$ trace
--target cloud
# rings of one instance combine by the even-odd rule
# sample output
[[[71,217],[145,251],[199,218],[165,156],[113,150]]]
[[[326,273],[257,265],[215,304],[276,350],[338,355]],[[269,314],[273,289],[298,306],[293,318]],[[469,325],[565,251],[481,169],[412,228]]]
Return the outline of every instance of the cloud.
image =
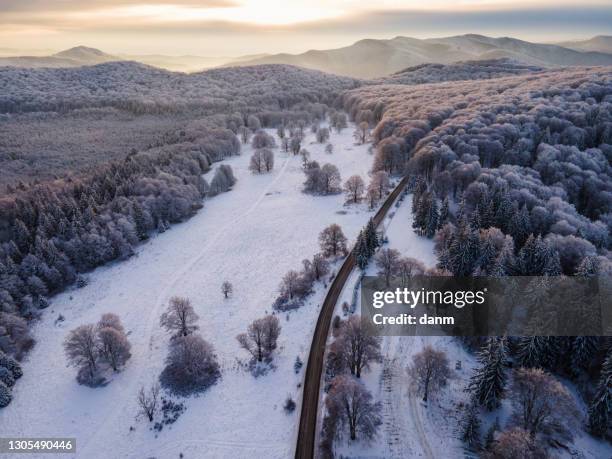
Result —
[[[83,10],[93,10],[102,8],[147,5],[160,5],[169,4],[179,6],[185,6],[203,8],[234,7],[238,4],[232,0],[57,0],[53,1],[47,0],[2,0],[0,7],[0,16],[5,12],[54,12]]]

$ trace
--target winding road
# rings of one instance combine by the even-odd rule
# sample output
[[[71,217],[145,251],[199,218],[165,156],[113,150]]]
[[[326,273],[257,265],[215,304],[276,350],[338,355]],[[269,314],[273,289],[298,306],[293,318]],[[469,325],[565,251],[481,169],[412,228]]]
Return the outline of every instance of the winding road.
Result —
[[[317,427],[317,418],[321,380],[323,370],[325,349],[335,306],[347,280],[355,265],[355,259],[351,251],[347,257],[338,272],[325,297],[316,325],[310,349],[304,380],[303,396],[295,456],[296,459],[311,459],[315,457],[315,442]],[[404,177],[388,196],[373,218],[374,223],[377,228],[384,219],[387,213],[408,183],[408,177]]]

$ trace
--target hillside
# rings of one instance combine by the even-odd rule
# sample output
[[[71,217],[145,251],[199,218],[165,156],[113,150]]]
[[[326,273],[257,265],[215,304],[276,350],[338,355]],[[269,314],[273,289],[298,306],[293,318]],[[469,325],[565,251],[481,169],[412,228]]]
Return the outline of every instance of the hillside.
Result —
[[[579,51],[586,51],[606,53],[612,53],[612,36],[602,36],[600,35],[587,40],[577,41],[571,41],[559,43],[558,45],[561,46]]]
[[[0,66],[20,67],[31,68],[67,68],[99,64],[109,62],[122,60],[121,58],[105,53],[97,49],[83,46],[78,46],[57,53],[49,56],[26,56],[6,57],[0,58]]]
[[[407,37],[397,37],[387,40],[364,39],[346,47],[328,50],[311,50],[301,54],[277,54],[238,63],[238,65],[276,64],[290,64],[337,74],[361,78],[376,78],[391,74],[406,68],[426,63],[439,63],[444,64],[468,60],[483,60],[507,58],[526,64],[546,67],[592,65],[612,65],[612,54],[578,51],[555,45],[532,43],[508,37],[494,38],[478,35],[470,34],[459,36],[424,40]],[[235,62],[226,65],[237,65]]]

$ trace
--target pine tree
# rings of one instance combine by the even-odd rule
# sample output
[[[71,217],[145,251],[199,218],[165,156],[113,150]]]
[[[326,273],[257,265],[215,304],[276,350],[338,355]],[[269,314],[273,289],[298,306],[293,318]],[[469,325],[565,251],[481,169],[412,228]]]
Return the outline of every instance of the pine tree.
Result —
[[[479,355],[480,368],[473,375],[468,386],[467,391],[471,393],[476,403],[480,404],[490,411],[498,407],[504,394],[507,378],[505,372],[505,368],[507,360],[506,338],[490,337]]]
[[[468,225],[466,217],[460,221],[458,229],[455,233],[449,248],[449,263],[452,273],[456,276],[463,277],[470,276],[476,267],[479,256],[479,241],[478,234]]]
[[[589,428],[594,435],[604,435],[608,430],[610,423],[610,419],[612,412],[612,352],[609,353],[602,366],[600,378],[597,390],[589,409],[588,424]]]
[[[469,407],[462,421],[461,432],[461,440],[467,445],[470,450],[475,451],[481,448],[480,429],[481,423],[476,403],[472,403]]]
[[[144,240],[148,238],[148,235],[146,223],[143,210],[141,205],[137,201],[133,205],[133,217],[136,229],[136,234],[140,240]]]
[[[0,380],[0,408],[6,407],[11,402],[12,398],[11,390],[2,382]]]
[[[355,246],[355,254],[356,262],[359,268],[363,270],[365,269],[368,263],[370,257],[369,254],[369,250],[366,239],[363,232],[364,231],[360,231]]]
[[[549,368],[553,366],[557,357],[557,350],[556,343],[552,337],[544,336],[524,336],[518,338],[516,346],[516,359],[521,366],[529,368]]]
[[[439,218],[437,199],[432,195],[429,201],[429,206],[427,212],[425,225],[424,230],[425,235],[429,238],[432,238],[435,234],[438,228]]]
[[[576,271],[576,276],[583,277],[593,277],[597,276],[600,270],[600,263],[597,257],[593,256],[586,256],[579,265]]]
[[[449,222],[450,214],[449,205],[449,201],[448,196],[444,198],[440,211],[440,214],[438,220],[438,229],[442,228],[445,224]]]
[[[573,339],[571,350],[571,367],[574,374],[578,374],[582,370],[588,368],[597,350],[598,345],[598,341],[597,337],[589,336],[578,336]]]
[[[369,257],[371,257],[379,246],[380,245],[377,234],[373,219],[370,219],[367,224],[365,231],[366,244],[368,248]]]

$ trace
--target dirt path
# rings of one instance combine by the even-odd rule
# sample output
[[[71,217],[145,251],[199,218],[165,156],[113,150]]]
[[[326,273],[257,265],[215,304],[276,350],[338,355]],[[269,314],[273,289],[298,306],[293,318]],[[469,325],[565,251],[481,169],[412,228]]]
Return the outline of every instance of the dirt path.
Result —
[[[302,403],[295,457],[299,459],[309,459],[314,458],[316,449],[315,443],[321,378],[323,370],[325,349],[335,306],[345,284],[355,265],[355,260],[352,252],[346,259],[330,287],[325,298],[314,332],[304,379],[304,385]],[[373,218],[374,224],[378,227],[384,219],[387,213],[408,182],[408,178],[404,177],[391,193]]]

